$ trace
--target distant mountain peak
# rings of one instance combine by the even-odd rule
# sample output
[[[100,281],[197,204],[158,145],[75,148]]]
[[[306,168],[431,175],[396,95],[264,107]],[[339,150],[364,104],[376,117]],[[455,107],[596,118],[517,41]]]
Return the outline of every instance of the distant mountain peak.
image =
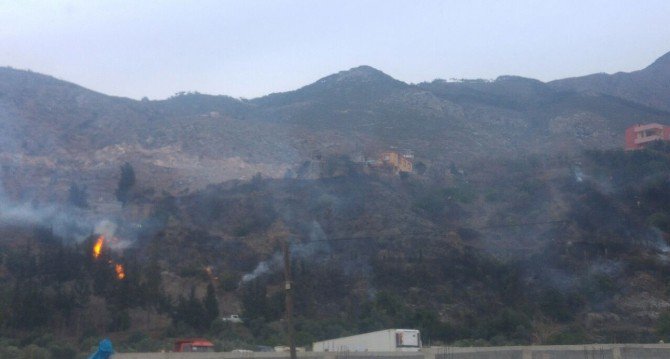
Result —
[[[654,70],[659,70],[670,71],[670,52],[668,52],[660,57],[645,69]]]
[[[523,83],[539,85],[545,84],[541,81],[536,79],[525,77],[513,75],[502,75],[498,77],[497,77],[494,82],[499,83]]]
[[[367,65],[362,65],[350,69],[345,71],[341,71],[340,73],[349,73],[362,75],[367,76],[386,76],[390,77],[381,71],[371,66]]]
[[[317,83],[344,83],[348,82],[361,83],[384,82],[391,83],[398,83],[396,84],[404,83],[394,78],[379,70],[367,65],[360,65],[362,66],[355,67],[348,70],[338,72],[338,73],[320,79]]]

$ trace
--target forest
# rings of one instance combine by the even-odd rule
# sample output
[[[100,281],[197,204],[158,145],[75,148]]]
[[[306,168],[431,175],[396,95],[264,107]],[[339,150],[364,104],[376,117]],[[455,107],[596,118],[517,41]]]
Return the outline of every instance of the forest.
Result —
[[[129,212],[135,206],[150,205],[151,214],[132,226],[119,221],[118,236],[135,236],[131,245],[118,250],[109,237],[97,254],[95,248],[101,233],[93,233],[82,239],[60,237],[49,226],[9,223],[0,225],[0,349],[5,357],[26,352],[53,358],[74,358],[92,348],[101,336],[109,336],[123,351],[152,351],[170,348],[173,338],[195,336],[211,338],[220,350],[286,343],[281,243],[289,242],[294,287],[296,344],[308,347],[313,341],[385,328],[404,327],[421,329],[424,343],[459,345],[557,344],[634,341],[651,342],[670,339],[670,197],[670,146],[659,144],[642,151],[588,151],[576,156],[530,156],[507,160],[438,167],[427,164],[423,174],[394,175],[361,167],[342,156],[325,162],[320,179],[269,179],[258,175],[247,181],[230,181],[178,196],[150,191],[135,180],[127,165],[117,197]],[[70,206],[86,210],[86,188],[70,188]],[[239,313],[244,323],[224,322],[221,317]]]

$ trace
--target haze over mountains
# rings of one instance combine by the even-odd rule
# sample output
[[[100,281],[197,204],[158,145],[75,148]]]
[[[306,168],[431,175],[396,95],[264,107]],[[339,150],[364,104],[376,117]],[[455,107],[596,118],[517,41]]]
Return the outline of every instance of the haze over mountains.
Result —
[[[435,343],[490,344],[670,341],[670,144],[657,142],[640,151],[622,151],[624,129],[634,123],[670,122],[670,62],[667,54],[647,68],[630,74],[595,75],[546,83],[516,76],[502,76],[494,81],[470,80],[407,84],[366,65],[330,75],[300,89],[249,100],[184,92],[164,100],[135,100],[107,96],[51,77],[9,68],[0,69],[0,347],[23,346],[37,332],[55,333],[38,345],[62,340],[84,351],[93,338],[110,332],[125,349],[159,351],[174,336],[212,336],[225,348],[283,343],[283,283],[278,242],[290,239],[294,265],[296,337],[301,346],[316,340],[391,327],[416,327]],[[368,163],[389,148],[413,152],[416,172],[400,174]],[[235,326],[222,325],[219,314],[242,314],[246,323]],[[124,277],[118,277],[115,264],[122,265]],[[137,177],[125,176],[132,167]]]
[[[449,82],[438,80],[427,83],[409,84],[396,80],[372,67],[362,66],[328,76],[298,90],[246,100],[192,93],[180,93],[166,100],[142,101],[107,96],[45,75],[8,68],[0,68],[0,159],[4,169],[2,175],[7,191],[17,196],[25,192],[38,193],[38,197],[65,188],[74,178],[87,184],[95,197],[108,199],[119,164],[128,161],[137,165],[141,177],[151,178],[157,187],[173,191],[196,188],[230,179],[247,178],[258,172],[271,177],[282,177],[289,170],[321,154],[337,154],[373,158],[381,151],[390,148],[411,149],[420,160],[430,164],[445,164],[492,156],[515,156],[531,153],[577,152],[586,148],[618,148],[623,142],[623,131],[629,125],[642,122],[664,122],[670,119],[670,52],[643,70],[612,75],[598,74],[543,83],[536,80],[504,75],[494,81],[472,80]]]
[[[653,63],[644,69],[629,73],[620,72],[612,75],[604,74],[596,74],[580,77],[553,81],[548,83],[555,88],[580,91],[584,92],[588,91],[612,95],[640,103],[641,104],[666,110],[670,110],[670,94],[668,90],[668,84],[670,80],[668,69],[670,66],[670,53],[667,53],[658,59]]]

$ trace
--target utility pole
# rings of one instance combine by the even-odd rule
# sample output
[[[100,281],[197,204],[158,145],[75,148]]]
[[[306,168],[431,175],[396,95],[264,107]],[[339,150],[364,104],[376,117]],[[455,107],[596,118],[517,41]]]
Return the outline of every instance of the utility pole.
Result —
[[[293,310],[292,281],[291,274],[290,251],[288,239],[284,239],[282,242],[284,265],[285,287],[286,318],[288,338],[290,350],[290,355],[291,359],[297,359],[294,337],[294,330],[292,318],[293,316]]]

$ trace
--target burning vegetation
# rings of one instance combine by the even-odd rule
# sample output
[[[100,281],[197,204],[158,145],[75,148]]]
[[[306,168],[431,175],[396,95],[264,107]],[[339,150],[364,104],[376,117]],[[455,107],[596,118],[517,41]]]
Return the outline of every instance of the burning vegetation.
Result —
[[[281,269],[274,261],[273,239],[284,233],[274,224],[282,222],[294,238],[292,266],[295,286],[295,313],[301,317],[297,337],[319,339],[387,327],[416,327],[436,344],[480,339],[490,344],[554,343],[564,341],[660,340],[670,337],[670,330],[656,332],[656,320],[642,321],[636,318],[658,318],[670,324],[670,300],[670,260],[666,243],[670,229],[670,147],[632,152],[594,152],[580,158],[580,176],[576,179],[573,160],[532,158],[452,169],[448,180],[412,176],[402,179],[361,174],[319,181],[256,179],[249,182],[214,186],[177,197],[156,198],[154,215],[143,223],[145,230],[123,256],[123,266],[116,254],[120,241],[109,231],[101,230],[83,246],[71,245],[51,233],[35,231],[34,246],[12,246],[0,241],[0,290],[7,299],[0,308],[1,323],[8,331],[62,328],[73,331],[92,326],[102,331],[131,331],[146,324],[162,329],[187,327],[200,334],[213,329],[221,297],[252,326],[234,339],[256,344],[270,341],[284,310]],[[99,323],[84,313],[106,313]],[[148,313],[131,323],[129,313]],[[61,303],[77,303],[70,308]]]
[[[123,280],[125,278],[125,274],[124,267],[120,264],[117,263],[113,266],[115,266],[115,270],[117,277],[119,280]]]
[[[105,237],[101,234],[97,239],[93,247],[93,256],[96,260],[100,257],[104,243]]]
[[[103,250],[105,246],[105,235],[99,235],[95,241],[92,250],[93,259],[97,260],[101,257]],[[118,263],[111,259],[109,259],[108,262],[109,264],[114,266],[115,273],[117,279],[122,280],[126,278],[125,270],[122,264]]]

